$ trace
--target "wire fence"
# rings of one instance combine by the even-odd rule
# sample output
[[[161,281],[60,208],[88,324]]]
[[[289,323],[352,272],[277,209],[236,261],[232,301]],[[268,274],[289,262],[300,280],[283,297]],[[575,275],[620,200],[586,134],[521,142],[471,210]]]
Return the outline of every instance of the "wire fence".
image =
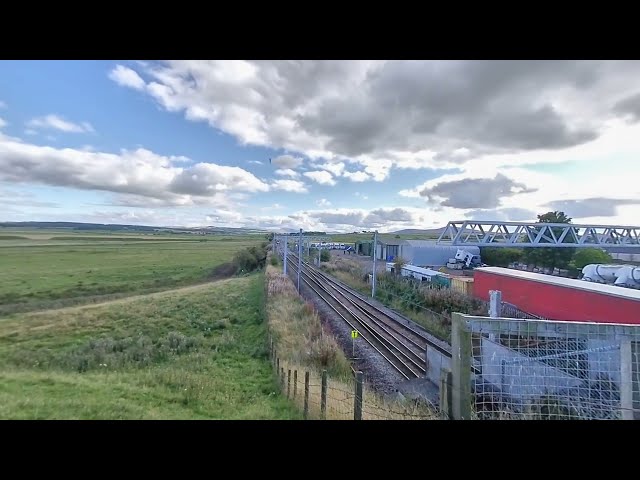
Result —
[[[640,326],[632,325],[533,320],[495,319],[455,314],[453,321],[452,350],[460,354],[461,361],[453,363],[449,387],[453,394],[453,409],[447,410],[455,418],[506,419],[640,419]],[[470,366],[472,362],[480,370],[479,374],[472,375]]]
[[[331,378],[326,371],[319,371],[279,358],[276,347],[272,345],[271,356],[281,393],[294,403],[303,414],[303,419],[330,420],[428,420],[440,418],[436,407],[423,402],[405,399],[402,401],[385,399],[368,388],[362,372],[353,371],[353,378]]]

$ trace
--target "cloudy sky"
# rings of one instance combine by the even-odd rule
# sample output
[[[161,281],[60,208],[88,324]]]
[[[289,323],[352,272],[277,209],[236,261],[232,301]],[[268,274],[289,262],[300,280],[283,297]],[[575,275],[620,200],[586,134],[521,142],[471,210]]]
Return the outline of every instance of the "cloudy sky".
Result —
[[[341,231],[440,227],[450,220],[536,220],[536,214],[562,209],[578,223],[639,225],[640,216],[640,61],[0,61],[0,221],[75,221],[176,226],[218,226]]]

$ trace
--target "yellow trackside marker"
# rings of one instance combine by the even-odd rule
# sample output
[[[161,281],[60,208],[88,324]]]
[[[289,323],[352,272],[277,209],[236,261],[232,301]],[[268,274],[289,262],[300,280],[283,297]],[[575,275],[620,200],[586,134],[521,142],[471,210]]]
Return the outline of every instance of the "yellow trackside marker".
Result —
[[[351,337],[354,339],[358,337],[359,332],[356,330],[352,330],[351,333]]]

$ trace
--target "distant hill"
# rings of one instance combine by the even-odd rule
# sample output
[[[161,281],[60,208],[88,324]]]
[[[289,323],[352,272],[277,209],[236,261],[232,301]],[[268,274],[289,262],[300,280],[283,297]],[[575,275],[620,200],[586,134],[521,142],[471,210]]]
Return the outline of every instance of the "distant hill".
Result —
[[[101,231],[136,232],[155,232],[178,233],[242,234],[253,233],[266,233],[266,230],[211,226],[191,228],[187,227],[172,227],[119,224],[104,224],[73,222],[0,222],[0,227],[27,228],[40,228],[53,229],[60,228],[84,231],[93,231],[97,230]]]
[[[400,230],[393,232],[389,232],[393,234],[408,235],[439,235],[444,231],[446,227],[431,229],[406,229]]]

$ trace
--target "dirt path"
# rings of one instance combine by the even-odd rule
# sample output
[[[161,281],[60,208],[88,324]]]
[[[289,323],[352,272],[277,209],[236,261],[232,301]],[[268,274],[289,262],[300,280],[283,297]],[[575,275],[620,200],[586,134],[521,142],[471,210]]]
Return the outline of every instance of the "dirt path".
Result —
[[[151,293],[135,295],[97,303],[92,303],[54,309],[46,309],[26,312],[20,315],[29,316],[38,315],[50,312],[59,312],[64,313],[100,307],[109,305],[122,304],[131,302],[145,298],[157,298],[176,293],[178,293],[201,290],[215,284],[225,283],[233,279],[230,278],[225,279],[215,280],[200,284],[183,287]]]

